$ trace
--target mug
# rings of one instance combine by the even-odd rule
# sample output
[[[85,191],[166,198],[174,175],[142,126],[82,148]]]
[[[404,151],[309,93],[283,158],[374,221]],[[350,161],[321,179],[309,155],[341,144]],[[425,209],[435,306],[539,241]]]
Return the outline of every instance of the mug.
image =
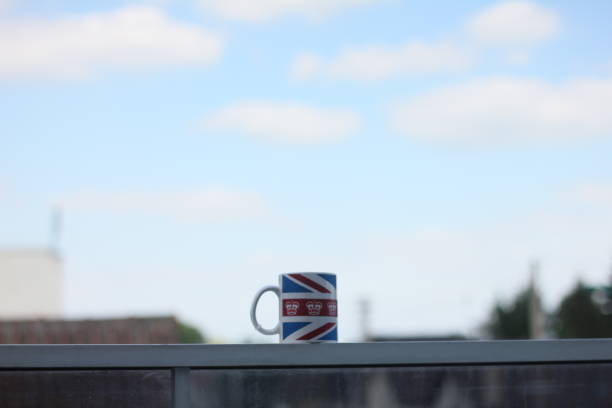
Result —
[[[297,273],[288,273],[279,275],[279,286],[266,286],[259,290],[255,296],[251,309],[251,320],[256,330],[267,335],[279,334],[279,343],[303,343],[336,342],[338,337],[337,322],[338,311],[336,293],[336,275],[331,273],[311,272],[301,272]],[[263,328],[258,322],[256,316],[256,310],[259,299],[267,291],[273,291],[279,298],[279,320],[276,326],[271,329]]]

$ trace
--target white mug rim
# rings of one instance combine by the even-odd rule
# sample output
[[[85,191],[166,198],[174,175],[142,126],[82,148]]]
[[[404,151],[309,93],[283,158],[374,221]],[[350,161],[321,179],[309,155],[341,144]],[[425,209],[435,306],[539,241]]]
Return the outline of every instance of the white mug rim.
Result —
[[[332,275],[336,276],[336,274],[332,272],[311,271],[295,271],[293,272],[289,272],[281,273],[277,276],[281,277],[286,275],[297,274],[323,274]]]

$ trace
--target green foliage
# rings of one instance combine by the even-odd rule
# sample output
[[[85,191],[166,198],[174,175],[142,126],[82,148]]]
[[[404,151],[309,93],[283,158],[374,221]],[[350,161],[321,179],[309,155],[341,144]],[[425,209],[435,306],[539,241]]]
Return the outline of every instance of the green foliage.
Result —
[[[486,325],[485,328],[489,335],[496,339],[525,339],[529,338],[529,302],[530,290],[526,289],[519,293],[509,304],[505,305],[498,303],[493,308],[489,321]]]
[[[557,311],[554,328],[556,333],[559,338],[593,338],[612,337],[612,315],[603,313],[602,308],[593,301],[593,289],[587,287],[579,281],[575,288],[567,295],[563,299]]]
[[[194,327],[183,322],[178,322],[179,335],[179,339],[180,343],[204,343],[205,341],[204,337],[198,329]]]
[[[563,298],[556,311],[549,317],[552,321],[551,334],[559,338],[612,338],[612,288],[608,286],[597,289],[585,286],[582,282],[578,282],[572,291]],[[489,335],[496,339],[529,339],[529,315],[530,287],[517,294],[508,304],[496,303],[484,328]]]

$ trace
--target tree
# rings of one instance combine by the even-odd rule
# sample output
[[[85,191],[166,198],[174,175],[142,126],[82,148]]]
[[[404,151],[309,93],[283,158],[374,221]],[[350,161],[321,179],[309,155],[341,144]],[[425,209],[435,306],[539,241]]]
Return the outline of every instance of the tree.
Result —
[[[607,314],[607,309],[599,305],[594,300],[594,295],[598,292],[593,288],[588,287],[579,281],[571,292],[563,298],[557,311],[554,327],[556,333],[559,338],[591,338],[612,337],[612,314]]]
[[[525,339],[529,338],[529,311],[530,287],[519,293],[509,304],[505,305],[499,302],[496,303],[491,313],[489,320],[485,325],[485,329],[490,336],[496,339]]]
[[[506,305],[497,302],[494,306],[489,319],[488,323],[485,324],[485,329],[492,338],[499,339],[539,339],[547,337],[546,328],[546,323],[547,317],[543,309],[540,294],[537,283],[537,276],[540,268],[538,260],[533,260],[529,266],[529,272],[530,278],[527,287],[516,295],[513,301]]]
[[[179,337],[180,343],[204,343],[205,340],[200,331],[196,328],[190,325],[180,321],[178,323]]]

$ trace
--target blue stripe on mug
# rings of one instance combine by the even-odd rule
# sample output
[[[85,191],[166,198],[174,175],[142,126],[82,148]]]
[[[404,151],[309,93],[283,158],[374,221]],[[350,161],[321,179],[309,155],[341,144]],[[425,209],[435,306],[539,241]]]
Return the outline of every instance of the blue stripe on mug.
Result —
[[[289,279],[285,276],[283,276],[282,279],[282,292],[285,293],[312,293],[313,291],[303,286],[296,283]]]
[[[327,281],[332,284],[335,289],[336,287],[336,275],[332,274],[326,274],[322,273],[317,275],[319,276]]]
[[[310,322],[285,322],[287,323],[283,323],[283,339],[287,338],[288,336],[292,334],[296,331],[310,324]]]
[[[331,341],[337,341],[338,336],[337,329],[338,328],[334,328],[334,329],[324,336],[319,338],[318,340]]]

